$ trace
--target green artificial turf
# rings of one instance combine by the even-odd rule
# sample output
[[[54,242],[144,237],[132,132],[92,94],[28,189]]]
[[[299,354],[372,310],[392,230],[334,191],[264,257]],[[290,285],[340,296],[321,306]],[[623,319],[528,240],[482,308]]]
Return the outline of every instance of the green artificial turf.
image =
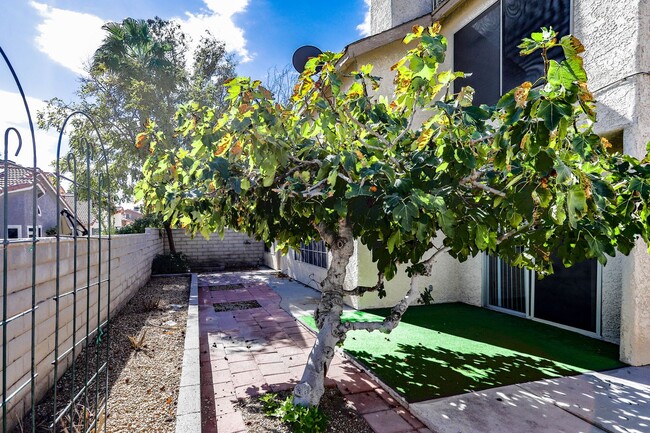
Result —
[[[462,304],[440,304],[412,307],[407,311],[398,327],[390,334],[362,331],[349,332],[343,348],[367,367],[382,380],[411,402],[420,401],[512,384],[548,378],[579,374],[587,371],[612,369],[625,365],[618,361],[618,346],[545,324],[485,309]],[[343,321],[381,321],[389,309],[367,311],[344,312]],[[310,327],[315,328],[313,317],[306,316],[301,318]]]

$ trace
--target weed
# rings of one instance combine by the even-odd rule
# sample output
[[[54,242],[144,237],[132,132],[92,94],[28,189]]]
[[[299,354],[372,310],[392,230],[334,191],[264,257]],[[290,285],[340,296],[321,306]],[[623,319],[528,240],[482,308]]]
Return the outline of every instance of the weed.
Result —
[[[159,297],[148,297],[144,299],[143,300],[142,305],[144,313],[145,312],[154,311],[159,309],[161,300]]]
[[[128,336],[129,342],[130,340],[131,345],[136,351],[140,351],[144,349],[145,345],[146,344],[144,344],[147,331],[146,328],[139,337],[133,336]]]
[[[263,405],[265,415],[279,418],[284,422],[290,425],[295,433],[325,433],[327,424],[327,417],[316,407],[307,407],[293,404],[293,396],[289,396],[283,401],[279,401],[277,395],[272,393],[269,393],[259,398]]]

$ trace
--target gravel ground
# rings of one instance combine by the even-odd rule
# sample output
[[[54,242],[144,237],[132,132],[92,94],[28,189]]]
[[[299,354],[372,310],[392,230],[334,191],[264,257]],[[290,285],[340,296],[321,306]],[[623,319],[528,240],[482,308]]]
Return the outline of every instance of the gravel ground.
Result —
[[[322,398],[319,406],[322,411],[328,418],[328,422],[327,433],[374,433],[363,417],[355,410],[347,405],[345,400],[340,392],[337,388],[327,388]],[[264,432],[281,433],[289,433],[293,430],[277,418],[266,416],[263,412],[263,405],[256,397],[239,401],[239,408],[241,411],[249,433],[260,433]],[[290,390],[278,393],[280,401],[284,400],[290,393]]]
[[[150,280],[111,321],[110,328],[109,394],[108,405],[107,431],[112,433],[125,432],[150,432],[163,433],[175,431],[176,408],[183,356],[189,291],[189,277],[158,277]],[[84,411],[94,414],[97,404],[95,396],[99,395],[98,403],[101,407],[107,376],[103,373],[100,378],[100,392],[93,385],[88,392],[89,398],[82,397],[74,412],[74,428],[69,428],[71,419],[67,415],[57,431],[67,431],[71,433],[83,430]],[[97,346],[92,342],[75,360],[76,377],[74,381],[74,392],[79,392],[85,380],[85,361],[88,352],[90,376],[95,371]],[[48,426],[52,421],[54,394],[51,390],[36,408],[38,432],[50,432]],[[57,406],[60,411],[70,399],[72,394],[72,370],[68,369],[57,385]],[[104,338],[99,346],[100,364],[105,360],[106,347]],[[29,425],[31,419],[29,414],[25,419],[25,425]],[[128,337],[134,337],[135,348]]]

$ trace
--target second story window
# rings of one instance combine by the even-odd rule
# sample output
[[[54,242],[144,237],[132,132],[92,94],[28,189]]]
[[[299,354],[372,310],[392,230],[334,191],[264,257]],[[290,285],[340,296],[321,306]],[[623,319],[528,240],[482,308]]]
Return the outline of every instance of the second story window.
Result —
[[[526,81],[533,82],[543,74],[543,61],[539,53],[534,53],[528,56],[520,56],[518,46],[524,37],[530,37],[531,33],[540,31],[541,27],[553,27],[560,37],[570,33],[571,15],[571,0],[500,0],[460,30],[454,34],[454,70],[472,73],[471,77],[456,81],[457,86],[471,86],[476,90],[473,102],[477,105],[484,103],[489,104],[497,103],[499,96]],[[561,49],[557,48],[549,52],[549,58],[560,61],[563,57]]]

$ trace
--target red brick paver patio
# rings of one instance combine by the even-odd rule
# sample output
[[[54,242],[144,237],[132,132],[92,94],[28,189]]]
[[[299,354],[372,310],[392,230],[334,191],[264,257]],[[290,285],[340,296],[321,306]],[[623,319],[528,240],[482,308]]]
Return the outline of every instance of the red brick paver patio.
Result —
[[[199,303],[202,415],[202,433],[228,433],[248,431],[240,412],[236,408],[237,399],[258,395],[268,391],[278,391],[292,388],[299,380],[315,338],[312,332],[279,306],[280,296],[262,281],[245,272],[199,274]],[[351,406],[363,415],[376,433],[431,432],[375,383],[372,379],[349,362],[336,355],[328,373],[327,386],[337,386]],[[215,312],[214,303],[257,301],[261,307],[231,311]],[[210,286],[226,285],[241,284],[242,288],[229,286],[227,290],[211,290]]]

